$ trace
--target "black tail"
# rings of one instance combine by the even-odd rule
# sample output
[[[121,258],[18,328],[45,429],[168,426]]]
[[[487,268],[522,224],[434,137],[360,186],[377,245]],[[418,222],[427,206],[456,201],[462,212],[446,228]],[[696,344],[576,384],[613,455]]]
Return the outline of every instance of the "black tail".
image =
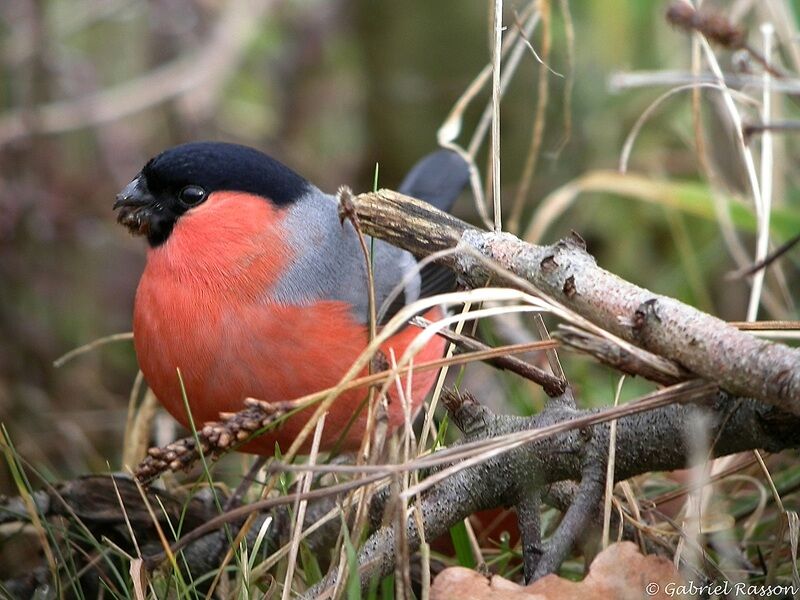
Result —
[[[406,176],[397,190],[403,194],[423,200],[444,211],[448,212],[457,198],[469,181],[469,165],[462,157],[455,152],[448,150],[438,150],[426,156],[415,164]]]
[[[416,163],[408,173],[399,187],[398,192],[423,200],[444,211],[449,212],[454,203],[469,181],[469,164],[458,153],[448,150],[438,150],[426,156]],[[421,298],[451,291],[455,288],[456,278],[452,271],[441,265],[431,263],[421,269]]]

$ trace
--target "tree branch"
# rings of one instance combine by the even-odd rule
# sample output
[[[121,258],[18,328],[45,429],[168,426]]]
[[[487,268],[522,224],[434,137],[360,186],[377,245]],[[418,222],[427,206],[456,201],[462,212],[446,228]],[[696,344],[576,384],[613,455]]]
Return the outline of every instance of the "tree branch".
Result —
[[[584,431],[570,431],[522,446],[460,471],[432,488],[422,496],[421,503],[426,539],[434,539],[447,531],[450,525],[479,510],[520,503],[530,495],[532,486],[544,490],[549,484],[578,480],[583,481],[566,514],[572,514],[558,537],[543,546],[543,555],[537,562],[535,574],[541,576],[558,567],[567,543],[572,541],[580,523],[593,516],[603,488],[602,483],[609,440],[609,423],[602,423]],[[723,391],[711,396],[709,406],[674,405],[618,419],[614,478],[619,481],[644,473],[685,468],[689,454],[686,432],[700,410],[707,410],[712,415],[709,436],[717,441],[711,455],[717,457],[759,448],[774,452],[800,446],[800,418],[754,400],[733,398]],[[555,406],[529,418],[495,415],[468,397],[464,399],[449,393],[448,402],[454,423],[466,425],[465,442],[548,425],[599,411],[576,411]],[[381,527],[367,540],[359,555],[362,585],[367,586],[372,578],[390,573],[394,563],[394,527]],[[336,579],[330,576],[306,593],[307,598],[324,598]],[[407,520],[407,535],[412,551],[418,547],[419,536],[414,519]],[[585,464],[591,464],[600,477],[587,477]]]
[[[741,331],[719,319],[671,298],[650,292],[598,267],[578,236],[573,236],[548,247],[529,244],[507,233],[481,231],[425,203],[389,190],[381,190],[353,198],[354,206],[365,233],[384,239],[419,256],[445,250],[456,250],[441,260],[456,271],[463,282],[472,287],[480,287],[490,280],[528,291],[513,277],[503,277],[503,272],[516,276],[598,326],[650,352],[676,362],[684,368],[718,385],[735,396],[752,397],[792,413],[800,415],[800,350],[760,339]]]
[[[576,495],[566,511],[561,522],[540,556],[531,574],[526,571],[526,582],[530,582],[556,570],[568,555],[577,539],[582,535],[595,514],[598,505],[603,496],[605,472],[601,462],[593,461],[585,466],[583,476],[578,487]]]

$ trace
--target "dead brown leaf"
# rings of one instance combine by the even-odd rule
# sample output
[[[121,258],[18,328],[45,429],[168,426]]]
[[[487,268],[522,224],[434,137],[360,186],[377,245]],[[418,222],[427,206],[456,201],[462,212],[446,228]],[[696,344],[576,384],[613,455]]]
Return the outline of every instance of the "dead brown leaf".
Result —
[[[610,546],[596,557],[583,581],[577,582],[567,580],[554,575],[547,576],[528,586],[522,586],[498,576],[487,577],[469,569],[458,567],[448,568],[437,576],[431,589],[431,600],[581,600],[588,598],[599,600],[640,600],[647,597],[657,600],[679,597],[673,590],[683,583],[681,576],[668,559],[651,555],[646,557],[640,553],[636,545],[630,542],[621,542]]]

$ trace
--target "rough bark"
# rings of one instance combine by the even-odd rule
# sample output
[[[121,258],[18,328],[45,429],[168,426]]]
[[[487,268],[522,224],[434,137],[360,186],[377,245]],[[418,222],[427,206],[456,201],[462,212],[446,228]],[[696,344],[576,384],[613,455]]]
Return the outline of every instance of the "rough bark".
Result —
[[[750,397],[800,415],[800,350],[757,338],[719,319],[669,297],[657,294],[626,281],[599,267],[577,235],[548,246],[531,245],[507,233],[481,231],[425,203],[389,190],[381,190],[353,198],[354,207],[365,233],[385,239],[420,256],[444,250],[453,250],[441,260],[455,269],[462,281],[471,287],[480,287],[490,280],[496,283],[504,270],[516,277],[505,278],[504,285],[525,289],[516,278],[521,279],[598,326],[650,352],[673,361],[693,373],[715,383],[735,396]]]

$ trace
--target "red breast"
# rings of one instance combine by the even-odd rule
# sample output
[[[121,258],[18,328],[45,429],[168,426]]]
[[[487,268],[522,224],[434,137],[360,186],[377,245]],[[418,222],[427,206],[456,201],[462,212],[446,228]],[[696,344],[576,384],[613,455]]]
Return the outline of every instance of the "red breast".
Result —
[[[220,412],[240,411],[247,396],[271,402],[294,399],[335,385],[366,346],[368,339],[367,328],[352,317],[349,305],[340,301],[322,301],[307,305],[285,305],[269,301],[269,291],[294,256],[278,234],[285,210],[259,197],[237,192],[214,192],[206,202],[178,220],[166,243],[148,250],[147,264],[137,291],[134,315],[135,349],[146,380],[167,410],[185,426],[189,426],[177,372],[180,368],[188,404],[196,425],[217,420]],[[334,447],[365,398],[366,390],[354,390],[339,397],[328,412],[322,445],[326,448]],[[313,408],[288,418],[278,429],[262,436],[242,448],[252,453],[273,454],[275,442],[286,450],[312,414]],[[400,357],[419,331],[408,327],[389,339],[381,348],[385,355]],[[412,408],[415,412],[435,380],[436,371],[424,371],[413,374]],[[346,450],[358,447],[364,433],[366,409],[362,410],[346,434],[342,446]],[[416,357],[415,364],[442,357],[445,341],[435,337]],[[400,427],[404,421],[402,405],[393,386],[390,390],[389,417],[391,428]],[[425,316],[434,319],[442,317],[438,307]]]

